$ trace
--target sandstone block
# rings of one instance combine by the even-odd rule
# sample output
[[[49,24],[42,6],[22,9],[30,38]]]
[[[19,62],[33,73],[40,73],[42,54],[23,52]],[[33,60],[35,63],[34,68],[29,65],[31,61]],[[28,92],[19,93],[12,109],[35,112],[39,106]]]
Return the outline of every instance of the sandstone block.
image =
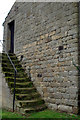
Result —
[[[53,110],[57,110],[57,105],[55,104],[51,104],[51,103],[48,105],[50,109],[51,107]]]
[[[65,112],[70,112],[71,114],[72,110],[72,107],[63,105],[58,105],[58,110]]]

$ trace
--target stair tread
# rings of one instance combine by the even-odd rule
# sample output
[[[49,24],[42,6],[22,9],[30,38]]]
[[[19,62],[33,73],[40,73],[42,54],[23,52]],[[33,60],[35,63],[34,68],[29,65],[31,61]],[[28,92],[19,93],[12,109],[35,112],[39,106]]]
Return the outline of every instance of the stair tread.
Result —
[[[11,58],[16,58],[17,59],[16,55],[11,56],[9,55]],[[5,55],[3,55],[3,57],[8,57]]]
[[[13,71],[7,72],[6,71],[5,72],[3,71],[4,74],[8,73],[8,74],[14,74],[14,72]],[[23,72],[18,72],[17,75],[21,75],[21,73],[23,73]],[[26,73],[22,74],[23,75],[25,74],[26,75]],[[11,77],[11,76],[10,77]]]
[[[20,80],[26,79],[28,78],[22,78],[24,77],[17,78],[16,76],[16,79],[20,79],[18,80],[22,79]],[[14,77],[4,77],[8,79],[8,78],[13,79],[14,79]]]
[[[9,61],[9,59],[5,57],[6,58],[2,58],[2,61],[6,61],[5,60]],[[10,59],[13,61],[19,62],[21,62],[16,59]]]
[[[10,72],[2,71],[5,73],[15,73],[12,71],[8,71]],[[17,74],[19,74],[23,73],[23,71],[18,71]],[[25,75],[27,74],[25,73],[24,73]]]
[[[19,63],[15,63],[15,65],[21,66],[21,64]],[[2,62],[2,64],[8,65],[7,64],[7,63]],[[9,65],[11,65],[10,63]]]
[[[27,85],[31,83],[33,82],[25,82],[21,83],[20,81],[20,83],[16,82],[17,85]],[[14,82],[9,82],[10,84],[14,84]]]
[[[5,69],[9,69],[13,70],[15,68],[6,67],[3,68]],[[24,69],[20,67],[21,68],[16,68],[18,70],[24,70]]]
[[[31,110],[38,110],[38,109],[46,107],[46,105],[44,104],[40,104],[42,105],[39,105],[35,107],[33,107],[25,108],[24,111]]]
[[[24,93],[20,94],[16,94],[16,96],[27,96],[30,95],[28,96],[32,95],[36,95],[40,93],[34,92],[34,93],[28,94],[22,94]]]
[[[7,53],[10,55],[15,56],[15,54],[13,53]]]
[[[35,87],[29,87],[27,88],[15,88],[19,90],[24,90],[35,89]]]
[[[10,66],[11,67],[12,66],[11,63],[6,64],[8,63],[4,63],[4,61],[2,61],[2,65]],[[15,63],[15,67],[22,67],[21,64]]]
[[[44,101],[41,99],[35,99],[31,100],[17,100],[17,102],[23,102],[28,103],[40,101]]]

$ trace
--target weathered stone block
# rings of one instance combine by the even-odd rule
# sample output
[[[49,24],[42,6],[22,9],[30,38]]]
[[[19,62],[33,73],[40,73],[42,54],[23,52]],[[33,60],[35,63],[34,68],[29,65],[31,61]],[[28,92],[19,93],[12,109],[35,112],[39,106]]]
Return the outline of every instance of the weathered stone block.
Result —
[[[55,104],[51,104],[51,103],[48,105],[50,109],[51,107],[53,110],[57,110],[57,105]]]
[[[67,112],[71,113],[72,111],[72,107],[63,105],[58,105],[58,110],[65,112]]]

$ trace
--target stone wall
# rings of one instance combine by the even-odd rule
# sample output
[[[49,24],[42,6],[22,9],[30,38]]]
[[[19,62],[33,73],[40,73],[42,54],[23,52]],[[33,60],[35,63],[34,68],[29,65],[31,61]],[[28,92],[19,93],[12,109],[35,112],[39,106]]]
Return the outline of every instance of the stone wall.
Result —
[[[8,109],[13,110],[13,96],[10,92],[10,90],[7,83],[6,82],[5,77],[2,73],[2,108],[4,109]]]
[[[10,90],[7,83],[6,82],[4,74],[2,72],[2,65],[1,67],[2,59],[2,55],[0,52],[0,119],[2,117],[1,114],[2,116],[1,111],[2,113],[2,108],[9,109],[13,110],[12,109],[13,107],[13,97],[10,92]]]
[[[13,20],[15,20],[15,33],[14,37],[15,43],[15,53],[19,59],[22,54],[24,57],[22,63],[23,66],[26,70],[27,73],[29,67],[31,69],[30,74],[31,72],[31,79],[39,92],[41,94],[45,101],[47,105],[50,109],[58,110],[73,113],[77,113],[78,111],[78,72],[76,68],[73,65],[71,61],[74,59],[75,63],[78,64],[78,3],[59,3],[55,2],[57,3],[15,3],[15,4],[5,20],[4,27],[5,25],[5,30],[4,39],[7,39],[7,45],[8,43],[7,28],[6,28],[8,23]]]
[[[1,68],[2,56],[0,52],[0,118],[2,118],[2,72]]]

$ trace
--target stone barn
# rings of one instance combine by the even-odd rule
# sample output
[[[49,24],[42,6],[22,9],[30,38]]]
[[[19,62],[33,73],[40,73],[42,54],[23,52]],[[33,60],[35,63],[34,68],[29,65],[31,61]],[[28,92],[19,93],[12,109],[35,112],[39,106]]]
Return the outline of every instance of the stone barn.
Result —
[[[75,114],[79,113],[80,105],[80,86],[79,65],[80,61],[79,60],[80,56],[79,45],[80,45],[79,40],[79,2],[34,2],[15,2],[7,16],[3,24],[4,28],[4,38],[3,36],[4,41],[3,43],[5,47],[3,47],[3,52],[7,51],[10,55],[16,55],[16,58],[20,63],[25,72],[29,78],[36,89],[41,98],[40,99],[45,102],[45,105],[42,102],[42,106],[47,106],[49,109],[61,111],[71,113],[75,113]],[[27,79],[20,84],[17,77],[16,82],[16,89],[20,87],[22,91],[17,91],[16,97],[19,98],[20,105],[16,102],[19,108],[15,108],[22,111],[23,111],[22,107],[26,106],[25,108],[27,112],[29,110],[27,104],[34,108],[34,104],[37,105],[37,104],[33,98],[33,97],[30,98],[26,96],[32,93],[27,89]],[[6,73],[7,72],[11,72],[10,68],[5,72],[4,65],[4,62],[8,64],[7,61],[6,55],[3,54],[3,58],[6,58],[6,60],[2,59],[3,71],[3,73],[5,73],[5,77],[9,80],[10,77],[7,78]],[[24,92],[20,85],[25,85],[25,89]],[[10,86],[8,89],[12,89],[10,87],[13,86],[13,82],[9,84]],[[35,98],[37,98],[38,97],[35,92]],[[23,74],[21,71],[19,75]],[[21,100],[20,102],[22,96],[23,103]],[[31,99],[31,105],[29,102]],[[14,61],[13,57],[15,56],[11,57]],[[43,107],[39,108],[41,110],[42,108]],[[16,65],[16,61],[15,59],[15,63]]]

